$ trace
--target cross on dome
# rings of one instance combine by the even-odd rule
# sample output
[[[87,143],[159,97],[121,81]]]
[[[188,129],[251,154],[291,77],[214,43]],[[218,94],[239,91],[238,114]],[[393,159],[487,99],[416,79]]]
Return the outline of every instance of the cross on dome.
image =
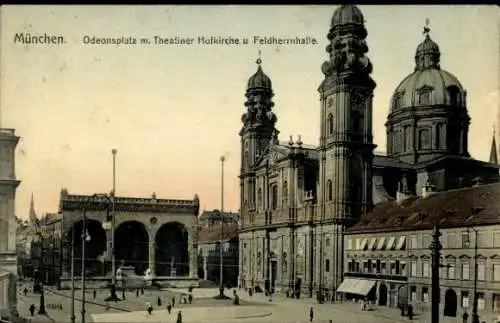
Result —
[[[429,28],[430,22],[429,18],[426,18],[425,23],[423,34],[428,37],[430,32],[430,26]]]
[[[262,62],[261,55],[261,50],[259,50],[258,53],[258,58],[256,62],[259,66],[260,66]]]

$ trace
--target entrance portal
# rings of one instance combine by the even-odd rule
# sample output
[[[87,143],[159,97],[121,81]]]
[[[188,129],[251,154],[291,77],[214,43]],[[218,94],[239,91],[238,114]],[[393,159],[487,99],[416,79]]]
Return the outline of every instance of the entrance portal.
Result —
[[[87,219],[85,225],[87,236],[85,247],[85,272],[87,277],[100,276],[105,275],[103,254],[105,253],[107,238],[106,233],[100,222],[92,219]],[[69,240],[74,237],[73,245],[74,251],[74,268],[76,276],[80,276],[82,272],[82,248],[83,226],[83,220],[80,220],[71,227],[68,233]],[[67,264],[66,270],[70,272],[71,260]],[[71,254],[71,250],[68,250],[69,254],[67,259],[71,259]]]
[[[183,224],[178,222],[169,222],[160,227],[156,235],[156,251],[155,260],[156,276],[183,276],[185,277],[189,275],[189,263],[188,240],[188,233]]]
[[[457,311],[457,296],[454,290],[450,289],[448,289],[445,294],[444,316],[455,317],[456,317]]]
[[[122,223],[116,228],[115,235],[115,244],[116,260],[117,266],[132,266],[135,270],[135,274],[143,276],[146,270],[149,266],[149,261],[148,257],[149,253],[149,237],[144,224],[137,221],[128,221],[123,223]]]

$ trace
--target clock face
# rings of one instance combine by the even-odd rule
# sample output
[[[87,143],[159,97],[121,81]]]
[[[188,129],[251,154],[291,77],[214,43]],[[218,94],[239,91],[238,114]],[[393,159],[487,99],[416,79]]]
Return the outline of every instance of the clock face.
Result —
[[[364,105],[365,101],[365,98],[362,93],[356,92],[352,92],[351,97],[351,103],[353,108],[356,109],[362,109]]]

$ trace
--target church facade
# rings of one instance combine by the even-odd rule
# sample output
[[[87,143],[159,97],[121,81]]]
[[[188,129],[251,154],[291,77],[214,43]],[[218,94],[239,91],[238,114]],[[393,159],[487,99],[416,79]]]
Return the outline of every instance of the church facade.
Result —
[[[242,117],[241,142],[240,196],[241,226],[239,237],[239,282],[240,286],[282,289],[311,296],[319,290],[333,294],[342,281],[344,262],[344,232],[373,210],[374,205],[382,202],[411,197],[418,198],[427,191],[442,191],[471,186],[478,182],[493,183],[499,180],[498,163],[478,161],[469,155],[467,139],[470,121],[466,103],[466,91],[456,77],[440,68],[440,48],[430,37],[426,26],[424,41],[416,47],[415,68],[397,87],[392,98],[386,124],[387,136],[387,153],[383,155],[375,154],[372,130],[372,98],[377,83],[370,77],[372,66],[368,57],[367,33],[362,12],[354,5],[342,5],[334,12],[328,34],[329,43],[326,48],[329,58],[321,67],[325,80],[319,85],[320,117],[320,135],[318,147],[304,144],[300,137],[284,142],[278,141],[277,118],[273,111],[273,93],[271,80],[264,72],[259,58],[257,72],[248,80],[246,110]]]

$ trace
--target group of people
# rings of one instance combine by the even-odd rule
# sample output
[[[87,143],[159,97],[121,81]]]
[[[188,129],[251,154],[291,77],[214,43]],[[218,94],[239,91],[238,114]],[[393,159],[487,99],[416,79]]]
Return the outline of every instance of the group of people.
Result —
[[[182,295],[180,298],[180,303],[183,304],[191,304],[193,300],[193,296],[190,292],[186,298],[186,295]],[[166,309],[170,315],[172,310],[175,306],[176,300],[175,296],[173,297],[172,297],[170,302],[166,305]],[[150,302],[146,302],[146,310],[149,315],[151,315],[153,311],[153,307]],[[182,311],[179,310],[177,314],[177,318],[176,322],[178,323],[182,323]],[[157,302],[158,307],[162,307],[162,301],[160,297],[158,295]]]

